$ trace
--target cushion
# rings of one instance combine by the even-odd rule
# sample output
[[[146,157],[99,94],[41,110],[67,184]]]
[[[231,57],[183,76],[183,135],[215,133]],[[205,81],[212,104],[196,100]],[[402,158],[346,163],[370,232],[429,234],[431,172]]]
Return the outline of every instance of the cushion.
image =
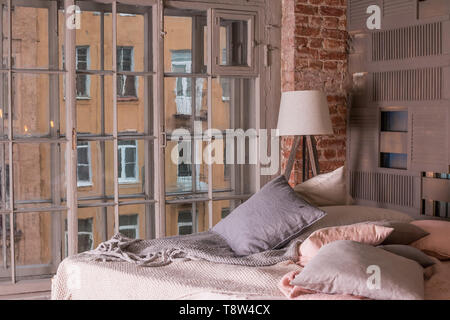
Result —
[[[301,245],[299,249],[299,257],[300,255],[302,264],[305,264],[316,255],[320,248],[329,243],[339,240],[350,240],[376,246],[382,243],[395,229],[369,223],[360,223],[352,225],[324,228],[316,231],[309,236]]]
[[[412,224],[416,225],[424,230],[430,234],[412,243],[411,245],[418,249],[422,250],[424,252],[428,255],[433,256],[441,260],[450,260],[450,221],[430,220],[421,220],[419,221],[413,221]]]
[[[262,189],[237,208],[225,218],[212,228],[212,230],[222,236],[237,255],[248,255],[268,250],[281,248],[293,238],[298,236],[305,228],[311,225],[326,215],[324,211],[314,207],[302,199],[295,193],[286,180],[284,176],[280,176],[266,184]]]
[[[420,264],[423,268],[427,268],[435,264],[435,261],[421,251],[411,246],[405,245],[382,245],[377,247],[398,255],[415,261]]]
[[[348,294],[382,300],[413,300],[424,299],[424,281],[423,268],[416,262],[381,249],[369,245],[347,240],[342,240],[330,243],[321,248],[318,253],[294,279],[291,284],[311,291],[332,294]]]
[[[384,245],[395,244],[408,245],[415,241],[424,237],[429,234],[429,233],[414,224],[397,221],[380,221],[375,223],[383,226],[393,228],[394,230],[382,244]]]
[[[409,222],[414,220],[408,215],[398,211],[380,208],[354,205],[355,206],[339,206],[319,207],[328,214],[325,217],[316,223],[304,230],[299,237],[293,241],[303,241],[315,231],[327,227],[348,225],[365,222],[386,220],[387,221],[392,221]]]
[[[333,172],[322,174],[312,178],[296,186],[294,189],[298,194],[314,206],[324,206],[347,205],[353,204],[353,200],[348,192],[346,184],[345,171],[343,166]]]

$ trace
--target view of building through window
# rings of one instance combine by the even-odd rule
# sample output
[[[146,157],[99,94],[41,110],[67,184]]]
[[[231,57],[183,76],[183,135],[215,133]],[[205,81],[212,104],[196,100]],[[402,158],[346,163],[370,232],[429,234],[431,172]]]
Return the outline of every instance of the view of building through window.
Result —
[[[5,62],[4,69],[12,72],[11,91],[5,74],[0,75],[0,115],[0,177],[0,279],[10,279],[13,259],[17,278],[54,273],[59,262],[70,253],[69,239],[72,233],[68,213],[67,193],[76,193],[78,225],[78,252],[89,250],[111,237],[118,231],[131,238],[146,238],[206,231],[255,191],[253,166],[216,163],[211,165],[171,161],[171,153],[174,147],[181,159],[187,154],[177,147],[181,142],[172,139],[173,130],[184,128],[190,133],[182,142],[188,146],[192,160],[203,156],[209,142],[194,134],[196,122],[202,132],[212,127],[220,130],[256,127],[248,115],[255,113],[255,73],[215,76],[208,72],[212,59],[208,59],[207,10],[168,10],[164,12],[163,71],[154,66],[155,40],[151,41],[152,6],[136,6],[120,4],[114,17],[112,5],[103,1],[80,2],[81,28],[75,31],[76,42],[72,50],[68,49],[63,36],[70,31],[66,27],[62,1],[39,1],[25,0],[17,3],[11,11],[12,20],[8,21],[6,1],[0,4],[4,14],[0,19],[0,25],[12,24],[12,35],[3,27],[3,45],[0,49]],[[245,50],[231,54],[230,44],[235,38],[216,36],[222,42],[221,66],[246,64]],[[69,61],[75,61],[74,98],[76,133],[67,127],[67,107],[70,103],[67,66]],[[66,165],[67,138],[75,136],[76,167],[75,186],[71,185]],[[161,78],[161,101],[155,101],[154,82]],[[154,116],[163,107],[162,127],[154,128]],[[234,22],[227,26],[228,30],[234,34],[245,27]],[[155,214],[164,217],[161,227],[153,225]],[[9,115],[8,98],[11,94],[13,117]],[[14,232],[9,229],[10,216],[14,217]],[[113,24],[117,25],[116,41],[113,41]],[[11,203],[9,191],[13,182],[14,196]],[[160,162],[157,152],[165,153],[164,162]],[[245,46],[246,38],[238,38],[239,46]],[[155,199],[155,188],[159,189],[162,198]],[[7,56],[9,42],[12,46],[12,57]],[[159,174],[165,175],[161,180],[154,178]],[[12,163],[14,170],[13,176],[9,171]],[[9,140],[9,125],[13,130]],[[8,157],[12,147],[12,160]],[[154,170],[157,165],[164,170]]]

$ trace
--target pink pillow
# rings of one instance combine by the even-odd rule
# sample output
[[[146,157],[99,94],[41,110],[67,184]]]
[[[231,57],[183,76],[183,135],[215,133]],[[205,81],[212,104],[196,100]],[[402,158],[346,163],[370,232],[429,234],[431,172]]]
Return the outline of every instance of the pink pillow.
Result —
[[[438,258],[440,260],[450,260],[450,222],[446,221],[434,220],[419,220],[411,222],[411,223],[421,228],[430,234],[412,243],[411,246],[416,248],[431,256]]]
[[[386,227],[369,223],[360,223],[344,226],[331,227],[320,229],[311,234],[301,245],[299,248],[300,263],[304,265],[315,256],[322,246],[337,240],[350,240],[374,246],[381,244],[394,230],[393,228]]]

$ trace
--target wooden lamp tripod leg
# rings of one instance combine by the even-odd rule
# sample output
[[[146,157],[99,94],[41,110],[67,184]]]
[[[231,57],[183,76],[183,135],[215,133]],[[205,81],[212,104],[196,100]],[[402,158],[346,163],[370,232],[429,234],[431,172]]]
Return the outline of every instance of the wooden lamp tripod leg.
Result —
[[[314,136],[304,136],[303,139],[302,157],[303,159],[303,167],[302,171],[303,175],[303,181],[306,181],[309,175],[309,167],[310,165],[314,177],[320,174],[320,170],[317,153],[316,142]],[[295,136],[289,158],[286,166],[285,175],[286,179],[289,180],[292,171],[296,156],[297,151],[303,138],[299,136]],[[306,152],[308,155],[309,164],[307,161],[306,157]]]

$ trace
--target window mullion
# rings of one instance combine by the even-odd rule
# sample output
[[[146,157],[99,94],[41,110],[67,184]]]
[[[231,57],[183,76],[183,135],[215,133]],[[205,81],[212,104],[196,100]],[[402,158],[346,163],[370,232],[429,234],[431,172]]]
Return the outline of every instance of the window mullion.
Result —
[[[64,50],[66,73],[65,81],[66,93],[65,101],[66,105],[66,130],[67,134],[66,153],[66,174],[67,186],[66,195],[68,211],[67,216],[68,244],[68,255],[74,255],[78,253],[78,228],[77,199],[77,144],[76,121],[76,34],[76,30],[65,25],[65,41]],[[65,0],[64,4],[65,20],[73,19],[73,15],[70,12],[69,8],[74,6],[75,0]]]
[[[48,26],[49,44],[48,42],[49,60],[49,68],[53,70],[57,70],[59,66],[58,34],[54,31],[58,29],[58,10],[56,1],[49,4],[48,15],[49,19]],[[60,112],[59,89],[59,74],[51,74],[49,77],[49,83],[50,121],[54,124],[50,126],[50,132],[52,139],[59,139],[60,125]],[[60,177],[61,169],[61,144],[50,143],[51,153],[51,191],[52,205],[56,207],[61,207],[61,181]],[[52,239],[52,264],[55,271],[61,260],[62,245],[62,237],[60,232],[61,228],[61,212],[54,212],[51,217],[52,223],[51,233]]]
[[[154,94],[153,122],[154,134],[156,138],[154,142],[154,184],[155,182],[154,194],[156,202],[155,205],[155,237],[158,238],[165,236],[166,232],[165,217],[165,168],[164,164],[165,158],[165,139],[164,116],[164,40],[163,36],[164,26],[164,20],[163,12],[164,8],[162,0],[158,0],[153,11],[153,64],[156,74],[154,78],[153,90]]]
[[[208,33],[207,37],[208,49],[208,57],[207,61],[208,79],[207,109],[208,109],[207,115],[207,119],[208,129],[212,129],[212,107],[213,93],[212,82],[213,80],[211,74],[212,74],[213,54],[213,25],[212,16],[213,10],[209,8],[208,13],[208,20],[207,27]],[[208,206],[208,216],[209,228],[213,228],[213,173],[211,161],[212,151],[210,148],[208,168],[208,199],[209,197]]]
[[[114,166],[113,165],[114,171],[114,229],[115,233],[119,233],[119,188],[118,181],[119,177],[118,168],[118,121],[117,98],[118,93],[117,90],[118,73],[117,64],[118,60],[117,51],[117,1],[114,0],[112,3],[112,56],[113,86],[113,132]]]
[[[14,224],[14,191],[13,158],[13,119],[12,96],[13,92],[12,87],[13,83],[12,74],[12,1],[8,0],[8,72],[8,118],[9,158],[9,178],[10,182],[9,187],[9,194],[10,226],[10,233],[11,267],[11,280],[14,284],[16,281],[15,251]]]

